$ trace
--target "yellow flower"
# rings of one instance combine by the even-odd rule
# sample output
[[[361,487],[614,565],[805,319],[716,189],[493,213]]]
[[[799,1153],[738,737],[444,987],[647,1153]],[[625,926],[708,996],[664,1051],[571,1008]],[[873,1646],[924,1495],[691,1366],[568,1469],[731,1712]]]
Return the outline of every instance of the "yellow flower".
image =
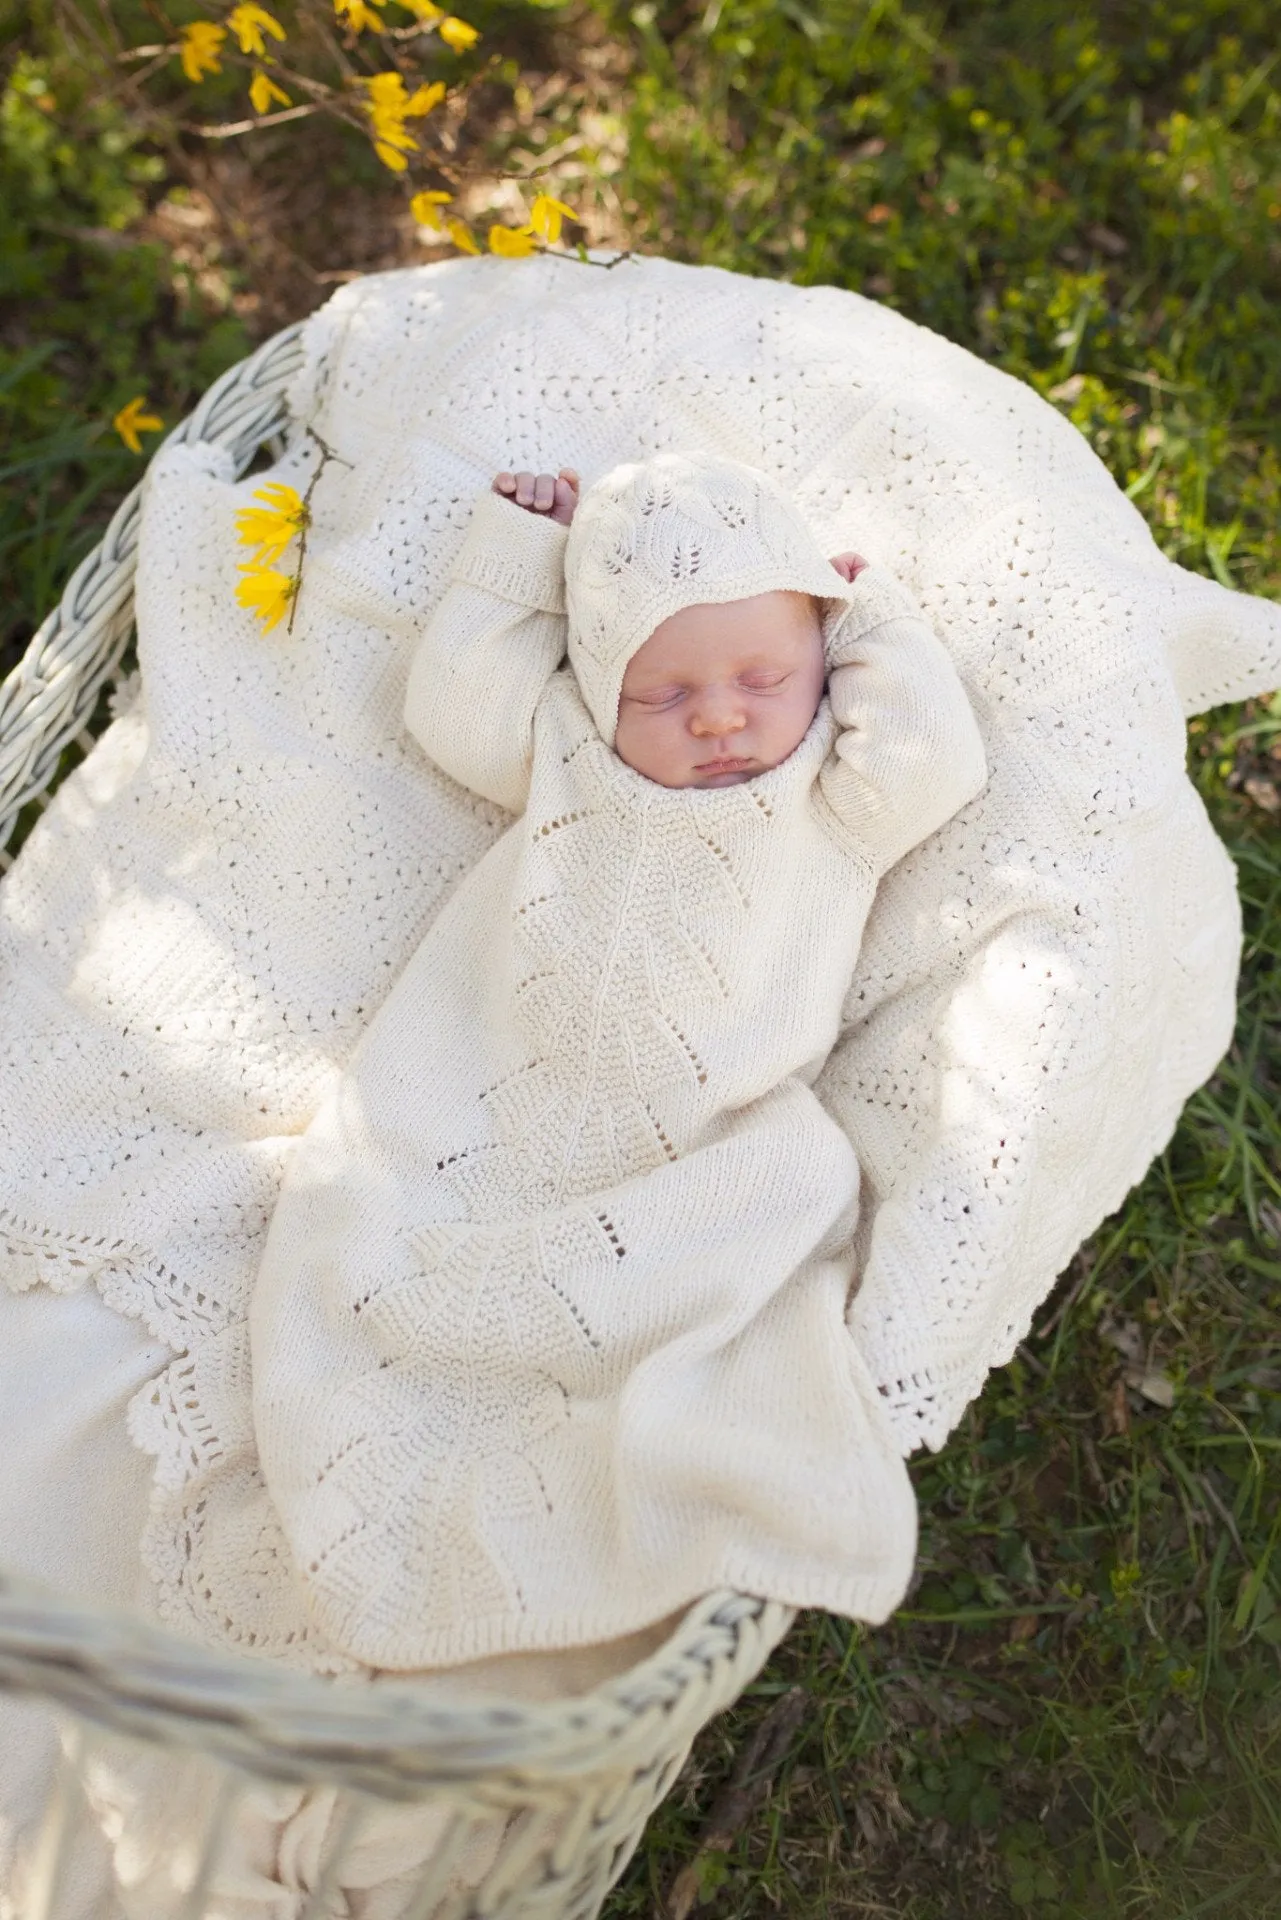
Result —
[[[366,110],[370,117],[376,153],[385,164],[396,171],[403,171],[408,166],[403,154],[416,149],[417,144],[404,125],[409,101],[402,76],[397,72],[387,72],[367,78],[363,83],[367,90]]]
[[[193,84],[199,82],[208,74],[215,74],[221,71],[220,50],[226,38],[226,29],[210,21],[195,21],[182,28],[179,52],[184,74]]]
[[[406,104],[405,112],[408,117],[423,117],[444,99],[446,92],[445,84],[439,80],[417,88]]]
[[[252,76],[249,91],[252,106],[256,114],[265,115],[273,102],[288,107],[291,103],[290,96],[273,81],[263,69],[257,68]]]
[[[481,249],[465,223],[460,219],[454,218],[447,222],[446,233],[454,245],[461,251],[471,254],[479,254]]]
[[[426,190],[415,194],[410,201],[410,213],[418,225],[442,233],[446,230],[444,217],[440,210],[443,205],[453,200],[452,193],[439,190]]]
[[[375,150],[380,160],[393,171],[404,172],[407,166],[405,154],[417,150],[418,144],[405,126],[406,118],[424,116],[445,97],[445,88],[441,81],[421,86],[411,95],[406,92],[404,80],[400,72],[390,71],[365,78],[362,83],[367,90],[366,110],[371,120]]]
[[[540,193],[535,198],[531,209],[530,228],[553,246],[560,240],[563,218],[577,219],[575,211],[563,202],[545,193]]]
[[[235,515],[237,536],[241,543],[257,549],[252,561],[246,564],[252,569],[264,569],[280,557],[294,536],[310,525],[310,510],[295,489],[284,483],[269,483],[252,495],[254,500],[265,502],[265,506],[244,508]]]
[[[455,52],[460,54],[474,45],[480,37],[479,30],[457,17],[450,15],[441,20],[438,30],[440,39]]]
[[[409,11],[425,26],[431,26],[445,17],[443,8],[435,4],[435,0],[398,0],[399,4]]]
[[[276,41],[283,41],[286,37],[284,29],[272,14],[251,0],[242,0],[227,17],[227,27],[237,36],[241,53],[262,56],[267,52],[263,33],[270,34]]]
[[[251,566],[241,569],[243,576],[235,592],[238,604],[250,610],[262,621],[264,632],[270,632],[288,612],[298,591],[298,578],[267,568]]]
[[[495,224],[490,227],[488,237],[489,250],[499,256],[509,258],[527,257],[537,249],[531,228],[516,228]]]
[[[164,424],[162,418],[144,411],[146,404],[145,397],[140,395],[133,398],[114,415],[112,425],[130,452],[136,454],[141,452],[140,433],[162,431]]]
[[[378,33],[384,31],[384,23],[381,14],[363,0],[334,0],[335,13],[357,35],[367,27]]]

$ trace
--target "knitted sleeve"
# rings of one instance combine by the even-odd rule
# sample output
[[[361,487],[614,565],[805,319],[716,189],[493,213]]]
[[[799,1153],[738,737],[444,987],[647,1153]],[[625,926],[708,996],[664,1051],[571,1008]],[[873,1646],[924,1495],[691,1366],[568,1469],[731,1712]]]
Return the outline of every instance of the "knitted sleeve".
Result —
[[[404,712],[405,724],[431,758],[451,779],[517,813],[527,801],[532,758],[534,713],[541,695],[565,654],[563,555],[568,530],[545,515],[527,512],[498,494],[481,495],[444,595],[432,615],[411,665]]]
[[[840,733],[820,776],[822,794],[839,820],[884,871],[943,824],[982,789],[987,777],[985,753],[973,711],[949,654],[905,588],[885,569],[869,566],[857,579],[858,594],[828,642],[829,698]]]

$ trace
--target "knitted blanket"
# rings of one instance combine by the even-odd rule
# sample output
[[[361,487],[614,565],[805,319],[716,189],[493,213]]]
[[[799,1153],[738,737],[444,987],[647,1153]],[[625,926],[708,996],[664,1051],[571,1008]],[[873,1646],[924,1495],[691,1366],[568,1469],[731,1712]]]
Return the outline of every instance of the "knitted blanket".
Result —
[[[494,842],[507,817],[430,770],[399,727],[409,658],[461,541],[474,495],[498,467],[575,465],[587,479],[622,459],[682,445],[715,449],[773,472],[832,551],[851,545],[904,578],[953,654],[984,732],[991,777],[981,797],[892,872],[880,889],[846,1005],[846,1028],[815,1088],[855,1148],[864,1186],[848,1324],[904,1450],[941,1443],[991,1367],[1007,1359],[1069,1255],[1140,1174],[1229,1040],[1239,929],[1232,870],[1184,773],[1182,714],[1281,683],[1281,612],[1184,573],[1160,556],[1139,517],[1074,430],[1025,387],[858,295],[782,286],[645,259],[604,272],[572,262],[478,260],[355,282],[314,318],[294,406],[342,457],[322,477],[295,635],[266,638],[234,602],[237,556],[230,519],[255,488],[173,452],[154,461],[137,578],[142,695],[59,794],[0,891],[0,1255],[9,1284],[96,1285],[173,1347],[174,1365],[135,1405],[135,1434],[159,1462],[149,1561],[171,1618],[190,1630],[291,1659],[316,1657],[266,1612],[229,1619],[207,1603],[210,1561],[263,1565],[281,1550],[259,1530],[260,1486],[242,1354],[248,1296],[285,1159],[455,882]],[[275,474],[297,483],[316,456],[300,435]],[[233,1497],[216,1541],[204,1529],[211,1482]],[[220,1431],[205,1410],[242,1408]]]

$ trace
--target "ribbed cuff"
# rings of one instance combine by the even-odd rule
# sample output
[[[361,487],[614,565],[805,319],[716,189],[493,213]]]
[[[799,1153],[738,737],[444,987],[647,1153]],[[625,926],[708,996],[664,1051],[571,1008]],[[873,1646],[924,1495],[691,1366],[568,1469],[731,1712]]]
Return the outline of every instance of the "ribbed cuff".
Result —
[[[873,564],[860,572],[852,587],[848,610],[841,613],[826,644],[829,669],[845,664],[858,643],[869,634],[898,620],[909,619],[919,622],[923,617],[919,604],[890,570]]]
[[[450,574],[453,580],[476,586],[526,608],[559,614],[565,611],[564,554],[569,528],[553,521],[549,515],[527,511],[503,496],[489,491],[478,498],[464,542]]]

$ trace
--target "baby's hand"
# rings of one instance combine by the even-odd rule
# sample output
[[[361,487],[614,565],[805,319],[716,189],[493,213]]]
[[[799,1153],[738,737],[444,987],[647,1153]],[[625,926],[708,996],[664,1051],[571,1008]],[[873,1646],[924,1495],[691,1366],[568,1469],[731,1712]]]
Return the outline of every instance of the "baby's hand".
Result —
[[[844,552],[830,558],[830,563],[838,573],[847,583],[852,584],[861,572],[871,563],[855,552]]]
[[[515,474],[505,471],[498,473],[492,484],[492,490],[508,498],[527,511],[549,515],[555,522],[568,526],[578,503],[579,476],[573,469],[560,469],[559,474],[520,472]]]

